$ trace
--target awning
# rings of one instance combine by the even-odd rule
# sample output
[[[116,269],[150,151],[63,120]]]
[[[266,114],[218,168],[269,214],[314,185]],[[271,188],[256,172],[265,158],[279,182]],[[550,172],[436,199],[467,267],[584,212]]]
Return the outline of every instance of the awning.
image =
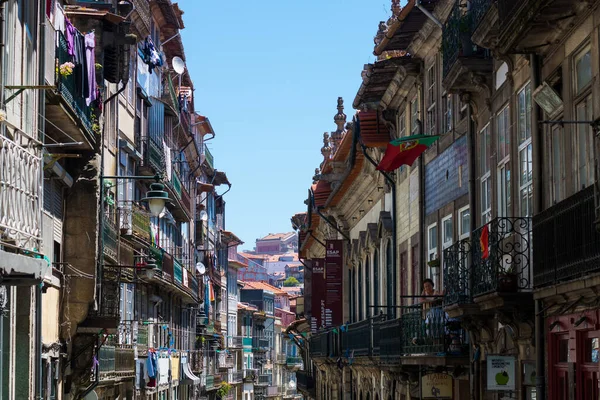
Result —
[[[182,384],[195,385],[199,385],[200,383],[200,378],[193,374],[191,370],[188,362],[182,362],[182,368],[183,374],[182,378],[183,378],[180,383]]]

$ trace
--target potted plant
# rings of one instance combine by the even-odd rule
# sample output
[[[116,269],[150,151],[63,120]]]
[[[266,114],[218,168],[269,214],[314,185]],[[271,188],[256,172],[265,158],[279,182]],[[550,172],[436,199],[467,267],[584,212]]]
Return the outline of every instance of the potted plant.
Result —
[[[427,262],[427,263],[430,268],[435,269],[440,267],[440,262],[438,258],[436,258],[434,259]]]

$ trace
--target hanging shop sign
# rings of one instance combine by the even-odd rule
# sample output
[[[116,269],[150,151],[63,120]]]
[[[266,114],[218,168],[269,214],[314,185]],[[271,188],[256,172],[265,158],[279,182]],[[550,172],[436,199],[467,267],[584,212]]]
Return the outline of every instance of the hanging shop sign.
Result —
[[[515,368],[516,362],[515,357],[509,356],[505,356],[487,355],[487,389],[494,391],[514,391],[516,381]]]
[[[452,400],[453,398],[453,379],[451,375],[439,373],[434,373],[422,376],[421,381],[421,395],[422,399],[427,400],[437,399]]]

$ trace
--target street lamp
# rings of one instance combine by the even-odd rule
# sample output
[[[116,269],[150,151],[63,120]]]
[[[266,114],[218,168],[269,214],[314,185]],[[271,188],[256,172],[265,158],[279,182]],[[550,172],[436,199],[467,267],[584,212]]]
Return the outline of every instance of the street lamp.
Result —
[[[169,199],[168,193],[164,189],[164,185],[159,183],[151,183],[150,188],[145,197],[140,200],[148,202],[150,212],[154,217],[158,217],[163,211],[165,207],[166,203]]]

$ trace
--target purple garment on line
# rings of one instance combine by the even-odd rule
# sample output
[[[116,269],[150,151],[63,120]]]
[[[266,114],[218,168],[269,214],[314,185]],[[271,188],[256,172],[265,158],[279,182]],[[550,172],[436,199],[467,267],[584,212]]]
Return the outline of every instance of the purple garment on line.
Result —
[[[96,99],[96,87],[95,60],[95,35],[93,31],[85,35],[85,53],[87,64],[87,69],[89,92],[89,97],[85,99],[88,106]]]
[[[70,56],[74,56],[75,54],[74,43],[74,39],[76,30],[69,20],[65,16],[65,37],[67,44],[67,51]]]

